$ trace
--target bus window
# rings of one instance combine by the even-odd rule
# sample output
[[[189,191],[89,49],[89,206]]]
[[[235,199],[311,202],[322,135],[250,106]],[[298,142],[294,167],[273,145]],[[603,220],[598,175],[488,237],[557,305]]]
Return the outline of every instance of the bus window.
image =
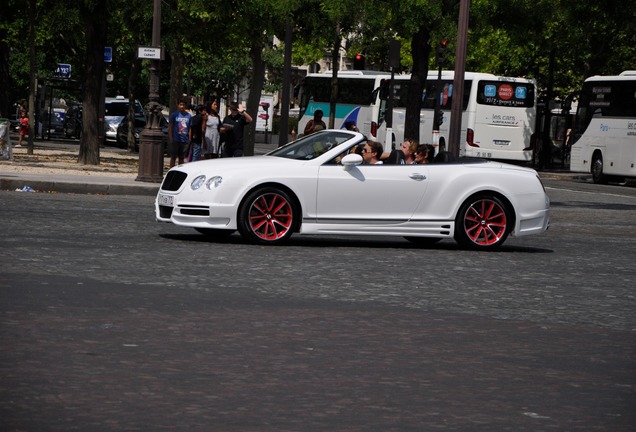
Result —
[[[499,106],[518,107],[530,107],[534,106],[534,85],[529,83],[510,82],[492,81],[480,80],[478,84],[477,99],[478,104]]]

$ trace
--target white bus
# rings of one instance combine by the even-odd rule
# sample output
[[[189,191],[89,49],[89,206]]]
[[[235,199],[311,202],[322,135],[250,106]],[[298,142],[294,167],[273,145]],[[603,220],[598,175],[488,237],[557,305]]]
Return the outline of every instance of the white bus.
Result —
[[[570,171],[591,173],[595,183],[603,183],[613,178],[636,177],[636,71],[626,71],[617,76],[594,76],[585,80],[579,98],[570,156]]]
[[[390,74],[386,72],[360,70],[338,71],[338,99],[336,108],[334,129],[344,129],[347,121],[354,121],[361,132],[369,137],[371,130],[372,113],[377,111],[374,90],[379,88],[382,80],[390,78]],[[332,70],[324,73],[308,74],[304,79],[299,92],[299,118],[298,133],[302,134],[308,121],[312,119],[316,110],[323,110],[323,121],[328,124],[330,112],[330,105]]]
[[[462,120],[459,155],[463,156],[507,160],[532,161],[532,149],[531,140],[535,130],[536,116],[536,83],[532,79],[503,77],[484,73],[465,72]],[[422,97],[422,108],[420,118],[420,142],[432,144],[442,150],[447,147],[450,125],[453,90],[454,71],[443,71],[441,77],[440,109],[443,113],[443,120],[438,135],[433,135],[433,122],[438,72],[430,70]],[[388,90],[378,92],[377,112],[373,116],[376,123],[371,129],[377,129],[377,134],[372,136],[380,142],[402,143],[404,136],[405,109],[410,75],[395,76],[393,84],[393,111],[392,138],[387,141],[385,116]],[[388,86],[388,80],[382,84]]]

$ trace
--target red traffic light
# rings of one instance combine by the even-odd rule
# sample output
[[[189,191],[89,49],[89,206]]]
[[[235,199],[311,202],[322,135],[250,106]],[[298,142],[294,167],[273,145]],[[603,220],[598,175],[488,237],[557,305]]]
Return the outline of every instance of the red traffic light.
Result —
[[[353,67],[354,65],[354,70],[363,70],[365,66],[365,57],[363,54],[359,53],[354,56]]]

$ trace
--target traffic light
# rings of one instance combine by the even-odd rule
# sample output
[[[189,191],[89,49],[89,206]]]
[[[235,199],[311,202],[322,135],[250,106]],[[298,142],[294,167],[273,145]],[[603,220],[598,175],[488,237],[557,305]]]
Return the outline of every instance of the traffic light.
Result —
[[[365,66],[365,57],[363,54],[359,53],[357,54],[356,54],[354,58],[353,65],[354,70],[364,70]]]
[[[441,67],[444,61],[444,57],[446,50],[447,44],[447,40],[442,40],[439,45],[437,49],[436,56],[437,65]]]

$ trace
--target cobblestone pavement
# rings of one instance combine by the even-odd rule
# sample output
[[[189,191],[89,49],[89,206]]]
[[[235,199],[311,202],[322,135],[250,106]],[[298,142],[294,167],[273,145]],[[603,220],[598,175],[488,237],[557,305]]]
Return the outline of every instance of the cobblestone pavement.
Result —
[[[593,327],[537,324],[522,321],[498,320],[377,305],[255,296],[252,290],[235,289],[222,294],[199,291],[195,297],[178,288],[96,282],[92,280],[54,276],[45,279],[8,273],[0,282],[3,301],[0,306],[0,379],[0,431],[61,430],[119,431],[123,430],[258,431],[416,431],[439,430],[464,431],[631,431],[636,423],[633,382],[634,333]]]

